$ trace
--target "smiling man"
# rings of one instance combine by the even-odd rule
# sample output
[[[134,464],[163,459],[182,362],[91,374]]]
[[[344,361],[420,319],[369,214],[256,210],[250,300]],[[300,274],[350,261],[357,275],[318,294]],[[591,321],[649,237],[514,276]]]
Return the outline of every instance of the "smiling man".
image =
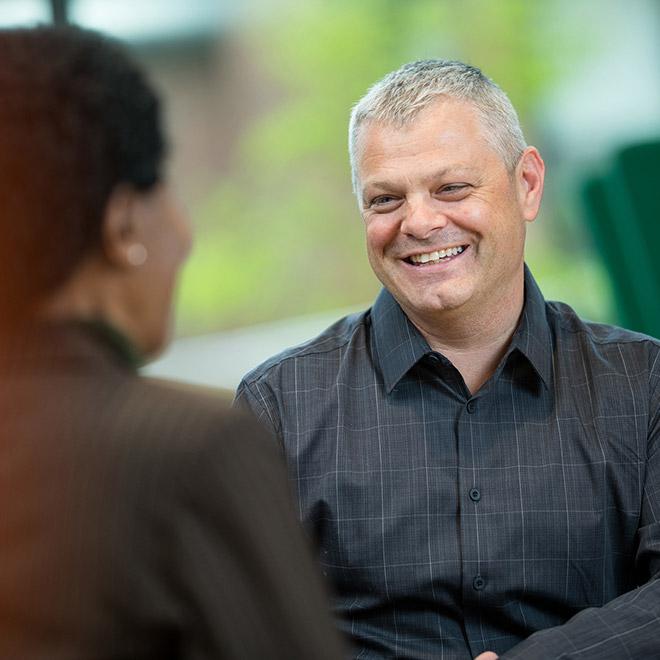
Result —
[[[373,86],[352,112],[349,143],[354,185],[364,222],[369,261],[384,288],[370,310],[342,319],[312,341],[276,356],[246,376],[239,388],[236,404],[249,408],[278,435],[289,465],[300,517],[317,543],[321,566],[334,587],[337,622],[354,644],[355,658],[467,659],[607,659],[660,657],[660,464],[660,342],[617,328],[584,322],[565,304],[546,302],[524,262],[525,230],[538,213],[543,191],[544,164],[536,148],[526,145],[515,111],[503,91],[474,67],[433,59],[407,64]]]

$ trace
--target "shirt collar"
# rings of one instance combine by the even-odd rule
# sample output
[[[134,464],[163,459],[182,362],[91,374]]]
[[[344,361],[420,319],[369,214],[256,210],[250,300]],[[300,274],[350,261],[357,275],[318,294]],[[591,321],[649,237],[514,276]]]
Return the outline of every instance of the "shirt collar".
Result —
[[[525,356],[547,388],[551,385],[553,347],[552,332],[546,316],[546,304],[543,295],[534,278],[525,264],[525,298],[522,316],[506,355],[507,356],[516,350]]]
[[[375,359],[383,375],[385,387],[388,394],[408,371],[423,357],[432,352],[426,340],[408,318],[392,295],[387,289],[383,289],[378,296],[371,310],[371,316],[375,349]],[[547,388],[550,384],[552,369],[552,340],[551,331],[546,317],[545,300],[529,269],[525,265],[525,297],[523,311],[519,325],[514,335],[506,356],[516,351],[525,356]]]
[[[375,359],[382,372],[387,393],[389,394],[402,377],[425,355],[431,350],[426,340],[408,318],[390,292],[384,288],[378,296],[371,310],[371,316],[374,335],[375,353]]]

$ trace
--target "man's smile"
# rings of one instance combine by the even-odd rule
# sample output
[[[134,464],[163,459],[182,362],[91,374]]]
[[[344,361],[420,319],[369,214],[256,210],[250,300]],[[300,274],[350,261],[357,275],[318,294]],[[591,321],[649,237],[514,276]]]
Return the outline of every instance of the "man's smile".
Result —
[[[414,254],[404,259],[407,263],[421,267],[429,265],[433,265],[449,261],[461,254],[470,246],[467,245],[458,245],[445,248],[439,250],[423,253]]]

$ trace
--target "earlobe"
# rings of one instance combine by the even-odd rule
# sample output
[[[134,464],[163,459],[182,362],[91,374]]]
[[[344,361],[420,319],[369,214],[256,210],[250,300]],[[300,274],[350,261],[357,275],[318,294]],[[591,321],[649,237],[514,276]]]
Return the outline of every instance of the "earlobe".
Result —
[[[148,252],[146,248],[142,243],[137,242],[128,246],[126,250],[126,258],[129,264],[135,267],[139,267],[145,264],[148,259]]]
[[[535,219],[538,213],[543,193],[545,166],[538,150],[534,147],[527,147],[523,153],[518,166],[519,170],[520,196],[520,200],[523,216],[526,221],[531,222]]]

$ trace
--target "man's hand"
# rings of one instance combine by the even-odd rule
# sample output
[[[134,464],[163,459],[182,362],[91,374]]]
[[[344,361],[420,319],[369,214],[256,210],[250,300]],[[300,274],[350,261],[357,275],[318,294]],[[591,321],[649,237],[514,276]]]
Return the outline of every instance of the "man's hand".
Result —
[[[498,660],[499,656],[493,652],[488,651],[483,653],[482,653],[473,660]]]

